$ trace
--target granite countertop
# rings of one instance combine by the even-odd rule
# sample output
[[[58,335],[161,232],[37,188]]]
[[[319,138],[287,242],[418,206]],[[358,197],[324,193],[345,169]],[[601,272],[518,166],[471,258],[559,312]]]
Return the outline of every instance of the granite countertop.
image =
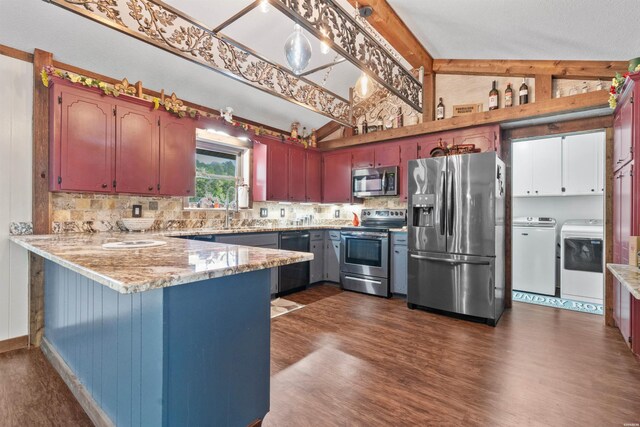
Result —
[[[9,239],[24,248],[121,293],[128,294],[253,271],[313,260],[312,253],[287,251],[198,241],[168,237],[155,233],[107,233],[85,234],[75,233],[71,234],[13,236]],[[166,242],[163,246],[138,249],[105,249],[101,246],[105,243],[133,240],[154,240]],[[195,234],[190,229],[188,234]]]
[[[155,234],[169,237],[204,235],[222,235],[235,234],[258,233],[279,232],[284,231],[307,230],[339,230],[346,227],[351,227],[353,226],[341,225],[307,225],[305,226],[259,226],[251,227],[231,228],[227,229],[221,228],[206,228],[184,229],[156,231]]]
[[[627,288],[636,299],[640,299],[640,268],[631,265],[615,264],[607,264],[607,267],[619,282]]]

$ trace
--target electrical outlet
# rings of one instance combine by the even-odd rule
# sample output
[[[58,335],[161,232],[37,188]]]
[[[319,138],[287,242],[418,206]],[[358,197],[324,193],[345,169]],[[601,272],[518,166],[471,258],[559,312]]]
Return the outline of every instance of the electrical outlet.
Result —
[[[268,215],[268,209],[266,208],[260,208],[260,217],[262,218],[266,218]]]
[[[138,218],[142,217],[142,205],[133,205],[132,208],[132,217],[134,218]]]
[[[285,209],[286,208],[281,208],[280,211],[280,217],[283,218],[284,218],[286,214]]]
[[[335,210],[334,213],[334,218],[340,218],[340,210]]]

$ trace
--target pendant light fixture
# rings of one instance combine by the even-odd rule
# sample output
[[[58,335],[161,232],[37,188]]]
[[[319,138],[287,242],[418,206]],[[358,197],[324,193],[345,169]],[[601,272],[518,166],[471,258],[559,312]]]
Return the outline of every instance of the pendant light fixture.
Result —
[[[374,84],[371,78],[363,71],[361,75],[357,80],[354,88],[356,93],[360,98],[365,99],[369,97],[373,93],[374,89]]]
[[[293,33],[286,40],[284,48],[286,59],[294,74],[298,75],[301,74],[308,65],[310,61],[312,50],[311,44],[308,39],[303,33],[301,26],[297,24],[295,24]]]
[[[320,30],[320,31],[323,37],[321,40],[320,46],[320,50],[323,55],[324,55],[328,54],[330,50],[330,46],[327,42],[328,36],[328,31],[323,26]]]
[[[261,0],[260,5],[260,9],[262,13],[268,13],[270,9],[270,5],[269,0]]]

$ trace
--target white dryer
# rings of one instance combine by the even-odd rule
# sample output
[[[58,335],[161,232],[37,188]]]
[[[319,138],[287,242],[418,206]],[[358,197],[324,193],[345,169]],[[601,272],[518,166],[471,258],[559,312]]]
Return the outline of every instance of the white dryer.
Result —
[[[598,304],[603,304],[604,286],[604,261],[603,220],[567,220],[561,230],[561,297],[571,299]]]
[[[556,247],[557,243],[556,220],[548,217],[521,217],[513,219],[512,238],[512,286],[514,290],[555,296],[556,286]]]

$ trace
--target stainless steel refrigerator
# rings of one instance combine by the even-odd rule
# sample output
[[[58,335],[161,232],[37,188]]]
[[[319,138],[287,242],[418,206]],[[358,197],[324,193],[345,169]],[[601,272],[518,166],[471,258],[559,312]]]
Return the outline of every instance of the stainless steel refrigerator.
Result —
[[[466,315],[485,320],[488,324],[495,325],[503,312],[505,292],[504,249],[505,231],[505,165],[494,152],[487,152],[416,160],[410,161],[408,169],[409,215],[408,306],[413,309],[419,307]]]

